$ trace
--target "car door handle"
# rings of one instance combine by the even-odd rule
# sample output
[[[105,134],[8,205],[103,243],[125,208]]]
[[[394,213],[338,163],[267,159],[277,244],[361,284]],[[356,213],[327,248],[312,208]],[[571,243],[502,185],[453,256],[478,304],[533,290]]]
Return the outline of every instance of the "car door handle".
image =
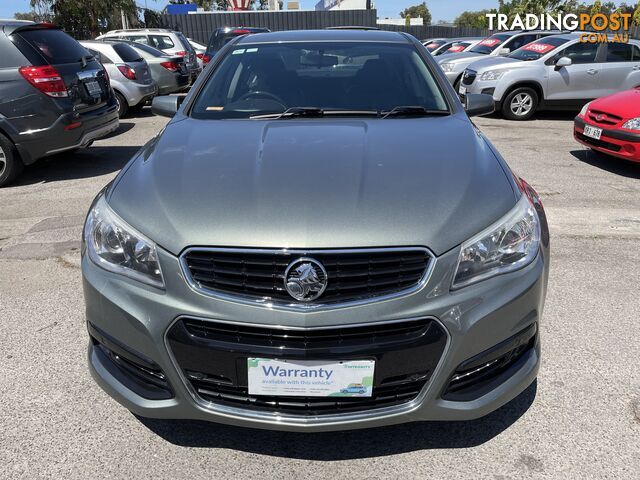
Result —
[[[587,73],[591,75],[596,75],[598,72],[598,70],[594,69],[591,69],[587,70]]]
[[[632,70],[635,71],[639,71],[640,69],[640,65],[635,65],[637,66],[634,66]]]

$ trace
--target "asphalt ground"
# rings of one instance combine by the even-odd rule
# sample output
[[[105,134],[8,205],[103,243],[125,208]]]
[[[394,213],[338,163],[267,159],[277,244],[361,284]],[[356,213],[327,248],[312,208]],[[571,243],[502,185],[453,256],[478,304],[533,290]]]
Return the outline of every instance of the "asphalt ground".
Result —
[[[206,423],[139,419],[110,399],[91,379],[86,366],[86,334],[79,262],[79,242],[84,216],[94,195],[109,182],[138,148],[161,129],[167,119],[153,116],[147,107],[138,117],[123,120],[118,134],[97,142],[87,150],[54,157],[28,169],[17,185],[0,190],[0,478],[92,479],[97,478],[403,478],[640,478],[640,470],[640,167],[589,152],[573,142],[571,114],[545,115],[534,121],[517,124],[494,117],[477,119],[477,123],[499,149],[512,167],[540,192],[548,212],[552,236],[552,263],[548,295],[541,329],[543,359],[538,381],[511,403],[481,420],[463,423],[424,423],[350,432],[319,434],[293,434],[235,428]]]

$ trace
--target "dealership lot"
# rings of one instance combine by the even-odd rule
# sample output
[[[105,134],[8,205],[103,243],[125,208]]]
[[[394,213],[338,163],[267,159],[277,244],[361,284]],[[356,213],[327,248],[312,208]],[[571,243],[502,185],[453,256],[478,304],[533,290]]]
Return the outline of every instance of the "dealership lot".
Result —
[[[311,435],[256,431],[202,423],[156,421],[136,418],[105,395],[89,377],[85,358],[87,342],[79,266],[79,239],[85,214],[93,197],[143,144],[164,126],[166,119],[153,116],[148,108],[136,117],[123,120],[118,135],[96,142],[91,149],[54,158],[28,169],[15,186],[0,190],[0,345],[0,427],[0,462],[7,478],[124,478],[243,477],[295,475],[299,477],[468,477],[515,478],[524,476],[581,478],[630,477],[640,469],[640,344],[634,337],[638,330],[640,269],[640,166],[609,159],[582,149],[572,138],[572,116],[565,114],[541,115],[536,121],[516,123],[493,117],[475,120],[515,170],[539,191],[547,208],[552,234],[552,265],[546,309],[542,325],[543,361],[538,382],[512,403],[483,419],[466,423],[432,423],[404,425],[376,430]]]

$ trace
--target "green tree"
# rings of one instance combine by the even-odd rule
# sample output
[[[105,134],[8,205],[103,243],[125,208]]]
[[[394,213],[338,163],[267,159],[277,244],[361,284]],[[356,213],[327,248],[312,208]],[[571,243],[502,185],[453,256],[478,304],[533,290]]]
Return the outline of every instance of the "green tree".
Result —
[[[601,0],[596,0],[593,5],[590,11],[590,12],[592,16],[602,12],[602,4]]]
[[[640,1],[638,1],[638,3],[634,13],[633,14],[633,22],[636,26],[640,26]]]
[[[29,12],[17,12],[14,14],[14,18],[18,20],[38,21],[37,14],[34,10]]]
[[[485,10],[475,11],[465,11],[458,15],[453,22],[456,26],[462,27],[481,28],[488,28],[488,20],[486,15],[489,13],[494,13],[490,10],[486,9]]]
[[[427,6],[426,2],[421,2],[423,3],[413,6],[409,7],[399,13],[401,17],[406,19],[408,17],[412,18],[416,18],[421,17],[424,25],[430,25],[432,20],[432,16]]]
[[[129,18],[137,19],[137,8],[135,0],[111,0],[107,1],[101,0],[31,0],[31,6],[37,11],[46,11],[51,13],[52,21],[78,38],[95,38],[101,31],[121,27],[120,12],[124,12]]]

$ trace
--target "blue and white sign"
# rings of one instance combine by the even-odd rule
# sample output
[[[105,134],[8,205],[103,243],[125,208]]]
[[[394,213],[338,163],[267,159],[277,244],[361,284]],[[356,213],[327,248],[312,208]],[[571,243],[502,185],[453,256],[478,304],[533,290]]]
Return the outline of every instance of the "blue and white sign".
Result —
[[[312,361],[296,361],[253,358],[247,358],[249,395],[290,396],[321,397],[370,397],[372,393],[375,362],[371,360],[344,361],[340,362]]]

